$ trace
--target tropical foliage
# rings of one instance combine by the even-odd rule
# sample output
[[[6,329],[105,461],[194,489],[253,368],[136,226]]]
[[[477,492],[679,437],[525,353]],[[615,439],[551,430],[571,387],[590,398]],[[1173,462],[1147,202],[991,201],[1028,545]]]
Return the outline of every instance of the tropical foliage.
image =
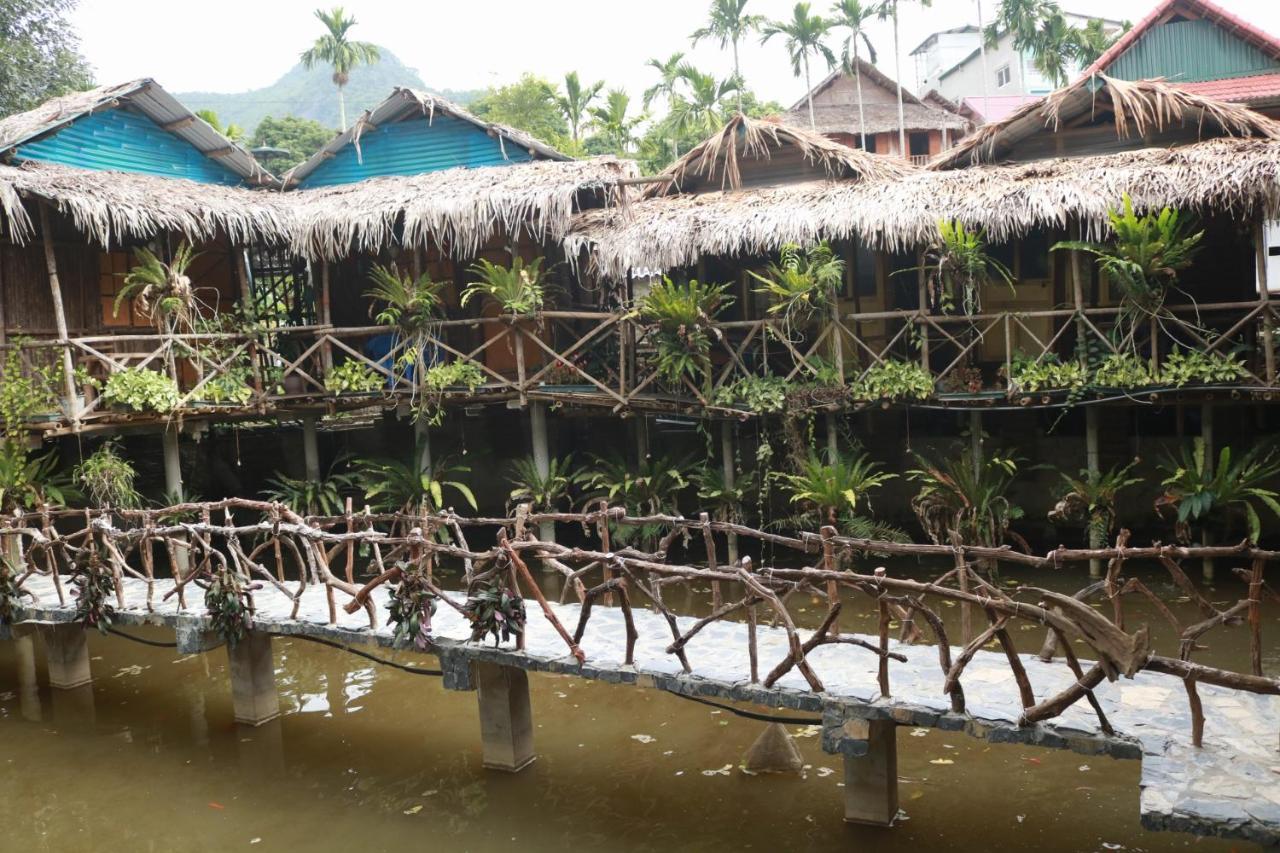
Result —
[[[326,30],[300,57],[303,67],[310,69],[318,65],[329,65],[332,70],[332,80],[337,89],[341,130],[347,129],[344,89],[349,81],[352,70],[359,65],[376,63],[380,58],[379,49],[374,44],[350,39],[348,33],[357,22],[340,7],[336,7],[331,10],[315,10],[314,14]]]
[[[719,312],[733,302],[732,298],[726,295],[727,285],[702,283],[695,280],[676,282],[665,276],[662,281],[655,283],[637,304],[637,313],[644,322],[652,325],[657,352],[658,373],[671,385],[677,387],[687,380],[697,385],[708,385],[711,362],[710,355],[712,335],[717,333],[711,324]]]
[[[1087,533],[1087,541],[1091,546],[1104,541],[1116,528],[1118,494],[1125,489],[1142,483],[1144,479],[1130,475],[1136,464],[1136,460],[1124,466],[1115,466],[1104,472],[1081,469],[1076,476],[1059,472],[1066,490],[1047,516],[1052,523],[1064,525],[1083,525]]]
[[[980,312],[982,288],[992,281],[1000,281],[1013,290],[1012,274],[1005,265],[986,252],[985,233],[982,229],[971,230],[958,220],[943,220],[938,223],[938,234],[926,253],[925,270],[930,301],[946,313],[954,312],[958,306],[966,316]]]
[[[1205,522],[1213,518],[1226,522],[1233,516],[1244,516],[1250,541],[1258,543],[1261,533],[1260,507],[1267,509],[1280,521],[1280,503],[1277,492],[1269,486],[1280,476],[1280,454],[1272,442],[1258,443],[1243,454],[1234,453],[1228,445],[1222,448],[1215,462],[1209,455],[1203,438],[1196,437],[1189,445],[1185,444],[1174,454],[1166,456],[1161,463],[1163,493],[1156,501],[1157,513],[1175,513],[1176,532],[1181,541],[1189,541],[1191,524]]]
[[[337,470],[347,464],[346,456],[338,456],[318,480],[291,477],[279,471],[268,480],[264,495],[268,500],[281,503],[304,515],[323,516],[340,515],[344,510],[347,497],[358,491],[358,482],[353,472]]]
[[[414,647],[423,651],[431,645],[431,620],[438,606],[438,598],[427,584],[425,572],[419,567],[404,562],[398,565],[401,571],[401,582],[392,587],[388,603],[388,621],[394,628],[394,643],[401,647],[411,640]]]
[[[828,69],[835,65],[835,55],[824,42],[834,23],[819,15],[811,14],[811,4],[807,2],[796,2],[791,19],[768,21],[761,26],[762,44],[777,36],[782,39],[796,77],[804,76],[807,102],[811,129],[816,128],[812,96],[813,90],[810,69],[810,58],[823,61]]]
[[[133,367],[120,370],[110,374],[102,390],[102,399],[106,403],[135,412],[169,413],[179,405],[180,397],[178,387],[172,378],[157,371],[142,367]]]
[[[495,301],[505,313],[516,315],[533,315],[543,307],[546,285],[546,273],[542,268],[544,259],[540,257],[526,263],[521,257],[515,257],[509,266],[500,266],[481,257],[469,270],[478,280],[470,282],[461,295],[461,305],[465,306],[469,301],[479,295],[484,295]]]
[[[142,498],[135,485],[137,474],[133,464],[118,453],[116,440],[109,440],[101,445],[95,452],[85,459],[74,469],[73,476],[76,484],[95,506],[122,509],[131,509],[141,506]]]
[[[534,512],[565,510],[572,496],[572,489],[584,480],[584,473],[575,466],[571,455],[549,458],[547,474],[540,473],[538,464],[532,456],[520,457],[513,461],[508,469],[507,480],[513,487],[509,495],[509,504],[531,503]]]
[[[0,117],[31,109],[53,97],[94,87],[92,68],[80,53],[78,39],[68,17],[77,5],[77,0],[0,0]]]
[[[356,481],[364,488],[366,499],[371,506],[381,511],[418,515],[428,514],[446,508],[446,494],[457,494],[474,510],[478,508],[471,487],[459,477],[470,474],[471,468],[445,460],[428,471],[423,471],[415,464],[388,458],[367,458],[356,461]]]
[[[806,249],[790,243],[782,248],[778,260],[769,264],[763,275],[752,271],[750,275],[763,285],[755,291],[769,296],[772,303],[767,310],[770,314],[783,317],[788,327],[802,326],[827,312],[836,292],[843,280],[844,262],[835,255],[829,244],[824,241]]]
[[[879,463],[873,461],[864,453],[840,457],[833,462],[825,462],[815,454],[811,454],[797,473],[779,473],[778,477],[792,504],[800,504],[813,511],[820,524],[837,525],[841,513],[850,513],[870,508],[870,494],[898,475],[882,471]]]
[[[187,269],[197,256],[191,244],[183,240],[176,249],[172,262],[165,264],[154,252],[143,246],[134,250],[137,263],[125,276],[113,303],[113,315],[118,316],[122,304],[131,299],[133,307],[153,324],[159,332],[189,332],[193,330],[199,310],[199,304]]]
[[[1018,467],[1017,459],[996,454],[976,457],[971,448],[947,455],[936,462],[916,453],[918,468],[908,471],[908,477],[921,486],[912,501],[912,508],[927,535],[938,544],[952,544],[951,535],[954,531],[966,545],[1001,546],[1010,535],[1011,522],[1023,516],[1023,509],[1011,502],[1009,495]]]

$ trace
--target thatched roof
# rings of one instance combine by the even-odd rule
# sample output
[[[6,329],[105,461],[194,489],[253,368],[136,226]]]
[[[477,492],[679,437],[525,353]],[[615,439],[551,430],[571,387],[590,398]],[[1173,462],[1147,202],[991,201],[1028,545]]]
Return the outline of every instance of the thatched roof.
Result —
[[[283,194],[297,220],[293,243],[297,251],[309,257],[338,258],[353,250],[375,251],[392,242],[402,232],[405,245],[442,246],[458,257],[472,254],[497,233],[526,233],[541,239],[557,240],[564,235],[585,194],[599,193],[597,201],[612,205],[625,201],[626,187],[618,182],[639,175],[635,162],[607,156],[577,161],[544,161],[473,169],[457,168],[416,175],[377,177],[355,183],[291,191]]]
[[[895,132],[899,130],[899,118],[896,100],[897,84],[867,60],[859,58],[858,66],[864,93],[861,114],[857,102],[834,104],[823,98],[823,93],[842,80],[853,75],[842,67],[833,71],[813,89],[815,131],[824,134],[847,134]],[[903,88],[903,120],[907,131],[949,130],[965,131],[971,124],[954,110],[949,111],[937,104],[932,104]],[[788,125],[810,129],[807,95],[795,103],[783,117]],[[888,102],[866,98],[867,93],[873,93],[873,86],[895,95],[894,99]]]
[[[1280,139],[1280,124],[1244,106],[1211,99],[1185,90],[1163,80],[1125,81],[1099,74],[1081,80],[1042,99],[1022,106],[1002,120],[982,127],[930,163],[931,169],[949,169],[998,162],[1023,140],[1039,133],[1056,132],[1061,125],[1081,116],[1104,115],[1113,124],[1118,138],[1143,137],[1180,126],[1195,128],[1201,138],[1228,136]]]
[[[523,131],[504,125],[485,121],[458,105],[440,96],[406,87],[396,87],[390,96],[379,104],[361,114],[347,131],[337,135],[319,151],[284,176],[285,185],[297,185],[334,154],[348,145],[353,145],[359,151],[361,137],[366,130],[415,116],[425,116],[429,123],[437,112],[468,122],[496,138],[504,145],[510,144],[526,150],[536,158],[555,160],[569,160],[567,156]]]
[[[794,147],[818,173],[832,179],[892,179],[911,173],[914,168],[904,160],[878,156],[841,144],[809,130],[769,120],[753,119],[738,113],[718,132],[697,145],[657,176],[658,180],[645,191],[646,198],[688,191],[701,185],[721,189],[735,189],[741,186],[741,160],[768,161],[780,148]]]
[[[23,201],[48,201],[52,207],[70,217],[82,233],[105,246],[124,238],[148,238],[160,232],[174,231],[198,242],[224,233],[240,243],[258,239],[286,241],[294,232],[294,219],[287,197],[273,191],[250,189],[133,173],[92,170],[42,163],[27,163],[20,166],[0,165],[0,208],[9,237],[16,242],[27,242],[35,233]]]
[[[1222,138],[1170,149],[1154,148],[1097,156],[1058,159],[947,171],[919,171],[898,180],[825,182],[644,200],[619,210],[592,210],[577,216],[565,244],[572,257],[587,251],[590,261],[604,276],[621,277],[634,270],[667,269],[694,263],[701,255],[754,256],[772,253],[785,244],[855,236],[876,247],[895,249],[920,245],[933,238],[940,220],[950,217],[986,230],[988,239],[1000,242],[1038,227],[1061,226],[1076,218],[1096,233],[1105,227],[1106,213],[1127,192],[1140,209],[1168,205],[1201,212],[1217,211],[1240,215],[1280,211],[1280,141]]]
[[[0,119],[0,160],[6,160],[18,146],[59,130],[81,117],[126,105],[137,110],[163,128],[189,143],[202,153],[216,154],[218,161],[252,184],[276,184],[275,180],[244,147],[230,140],[189,110],[151,79],[141,78],[128,82],[69,94],[51,99],[31,110]]]

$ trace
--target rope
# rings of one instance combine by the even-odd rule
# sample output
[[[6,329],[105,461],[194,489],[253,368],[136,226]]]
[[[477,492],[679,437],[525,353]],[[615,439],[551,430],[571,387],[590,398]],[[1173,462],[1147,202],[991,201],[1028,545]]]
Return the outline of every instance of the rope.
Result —
[[[671,691],[665,691],[676,697],[729,712],[739,717],[763,722],[800,725],[821,725],[823,721],[819,718],[808,718],[786,717],[744,710],[728,705],[699,697],[691,696]]]
[[[177,642],[168,642],[145,639],[118,630],[114,628],[109,628],[108,631],[113,635],[138,643],[159,648],[177,648]]]
[[[404,671],[412,674],[432,676],[442,676],[443,672],[439,670],[423,668],[400,663],[382,658],[349,646],[320,638],[303,635],[294,635],[292,639],[299,639],[335,648],[369,660],[375,663]]]

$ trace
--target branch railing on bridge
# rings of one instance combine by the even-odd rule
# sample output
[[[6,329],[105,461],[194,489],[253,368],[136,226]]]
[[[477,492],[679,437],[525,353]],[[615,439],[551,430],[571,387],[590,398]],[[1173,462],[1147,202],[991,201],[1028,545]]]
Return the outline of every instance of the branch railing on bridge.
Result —
[[[48,577],[60,606],[76,604],[83,619],[93,622],[93,602],[150,612],[158,594],[199,615],[207,609],[193,594],[219,580],[220,589],[237,588],[251,614],[256,590],[267,586],[291,600],[294,619],[309,588],[325,590],[329,625],[364,610],[371,630],[380,624],[372,592],[384,583],[429,590],[429,599],[459,611],[473,622],[472,642],[482,642],[485,632],[469,602],[486,589],[534,599],[573,657],[584,662],[583,637],[594,606],[618,604],[626,630],[626,665],[634,664],[639,599],[663,618],[670,634],[666,650],[687,674],[697,672],[686,646],[707,625],[730,618],[744,621],[751,683],[770,687],[795,668],[813,693],[825,692],[822,676],[809,655],[820,646],[835,645],[877,658],[881,695],[892,696],[891,663],[906,659],[889,643],[892,622],[900,623],[899,643],[930,643],[937,648],[941,683],[955,713],[966,710],[962,674],[979,649],[993,643],[1003,649],[1022,707],[1022,726],[1052,719],[1083,699],[1090,703],[1104,732],[1112,729],[1093,690],[1105,681],[1149,671],[1181,680],[1191,708],[1193,744],[1201,745],[1205,721],[1196,685],[1207,684],[1259,694],[1280,695],[1280,680],[1263,673],[1262,606],[1280,602],[1264,571],[1280,554],[1250,545],[1132,547],[1124,530],[1109,549],[1056,549],[1042,556],[999,547],[902,543],[842,537],[832,528],[786,535],[708,519],[671,516],[633,517],[615,506],[574,513],[532,513],[524,505],[510,518],[471,518],[448,512],[420,515],[358,513],[331,517],[304,517],[282,505],[240,498],[146,510],[48,510],[6,517],[0,530],[5,557],[2,615],[20,607],[32,577]],[[1029,584],[1006,589],[984,576],[977,566],[1066,569],[1094,559],[1107,562],[1106,576],[1069,596]],[[1042,660],[1061,654],[1074,679],[1067,689],[1038,700],[1013,640],[1015,623],[1046,629]],[[1213,602],[1181,568],[1185,559],[1240,559],[1247,595],[1227,607]],[[1193,662],[1205,635],[1234,626],[1249,632],[1250,662],[1246,672]],[[1134,560],[1159,562],[1177,593],[1195,606],[1199,621],[1185,625],[1151,587],[1123,571]],[[929,582],[892,576],[883,568],[861,571],[858,562],[883,555],[950,560],[951,568]],[[527,565],[534,560],[563,577],[562,601],[572,595],[580,605],[574,630],[563,624]],[[1158,654],[1145,624],[1134,628],[1125,603],[1135,597],[1146,601],[1172,628],[1177,648]],[[673,586],[711,590],[711,613],[679,621],[667,594]],[[839,619],[847,603],[869,601],[878,613],[878,637],[842,633]],[[730,536],[791,557],[770,565],[718,560]],[[757,637],[762,619],[785,630],[788,651],[780,661],[758,661]],[[827,609],[817,629],[803,636],[790,599],[825,599]],[[581,529],[580,546],[539,540],[534,533],[545,522]],[[647,549],[615,546],[621,532],[655,531]],[[942,617],[939,603],[959,608],[959,652]],[[461,590],[447,591],[445,562],[460,568]],[[493,545],[477,548],[468,541],[482,537]],[[524,647],[524,631],[515,633],[514,648]],[[1083,644],[1089,653],[1078,657],[1073,644]]]
[[[1015,367],[1127,353],[1147,368],[1151,379],[1145,386],[1120,389],[1129,394],[1158,390],[1161,365],[1177,350],[1237,357],[1238,375],[1215,385],[1267,393],[1277,385],[1272,329],[1280,318],[1270,301],[1170,306],[1136,324],[1120,307],[989,312],[966,316],[915,310],[853,313],[798,329],[776,318],[711,323],[709,369],[702,383],[685,378],[672,387],[659,368],[653,331],[629,311],[546,311],[534,316],[442,320],[410,338],[384,326],[345,327],[317,326],[264,329],[253,333],[99,334],[67,339],[30,339],[3,345],[22,348],[25,365],[57,371],[62,348],[70,351],[83,404],[58,406],[78,424],[167,414],[110,410],[97,391],[113,374],[138,367],[168,375],[180,393],[179,412],[225,409],[259,413],[307,404],[349,407],[416,398],[425,392],[433,367],[462,361],[474,366],[479,383],[431,389],[441,399],[492,401],[538,399],[608,407],[616,413],[633,408],[747,415],[725,390],[748,377],[775,377],[812,387],[829,386],[824,405],[878,404],[859,389],[863,379],[891,362],[918,365],[938,398],[957,403],[975,395],[1030,399],[1067,388],[1024,388]],[[334,370],[362,373],[361,388],[333,382]]]

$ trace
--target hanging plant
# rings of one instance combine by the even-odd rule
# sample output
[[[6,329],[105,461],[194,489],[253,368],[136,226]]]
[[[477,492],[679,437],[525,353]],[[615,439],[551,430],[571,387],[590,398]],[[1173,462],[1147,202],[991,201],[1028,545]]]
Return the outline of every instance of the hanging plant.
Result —
[[[135,487],[136,471],[131,463],[117,453],[117,444],[115,440],[109,440],[74,469],[73,475],[76,483],[81,487],[95,506],[102,508],[130,509],[141,506],[142,497]]]
[[[78,564],[72,579],[73,595],[76,599],[76,616],[79,623],[87,629],[94,628],[104,635],[108,634],[115,615],[115,608],[109,601],[115,593],[114,579],[109,568],[94,551],[86,562]]]
[[[462,608],[472,626],[471,640],[478,641],[492,635],[495,647],[501,642],[505,642],[524,633],[526,622],[524,600],[505,587],[495,576],[488,584],[471,593]]]
[[[16,611],[20,608],[22,592],[18,584],[15,570],[7,557],[0,557],[0,628],[12,625]]]
[[[203,600],[214,631],[229,647],[234,647],[243,639],[252,626],[250,591],[251,587],[230,567],[225,566],[212,574]]]
[[[768,265],[763,275],[751,271],[750,275],[762,284],[755,292],[769,296],[773,302],[768,309],[769,314],[782,317],[787,330],[806,325],[818,317],[826,314],[844,277],[844,262],[835,255],[829,244],[824,241],[806,249],[794,244],[785,245],[780,252],[779,260]]]
[[[172,263],[165,264],[151,250],[144,247],[134,250],[138,263],[124,276],[123,285],[116,296],[113,308],[113,316],[117,316],[124,301],[132,298],[140,312],[162,333],[189,332],[193,330],[200,308],[191,280],[186,273],[190,265],[198,255],[190,244],[183,240],[175,251]]]
[[[509,267],[500,266],[482,258],[472,265],[470,272],[480,280],[470,282],[461,295],[460,304],[464,306],[477,295],[486,295],[496,302],[504,313],[517,316],[533,315],[540,311],[544,302],[546,286],[546,272],[542,270],[543,258],[537,258],[527,264],[517,256]]]
[[[1092,472],[1082,468],[1077,478],[1060,471],[1060,475],[1067,490],[1048,514],[1049,522],[1060,525],[1083,525],[1088,535],[1087,542],[1091,543],[1105,541],[1116,528],[1118,493],[1124,489],[1144,482],[1143,478],[1130,476],[1130,471],[1138,464],[1135,460],[1122,467],[1113,467],[1106,472]]]
[[[680,284],[664,276],[637,304],[637,313],[643,321],[650,324],[657,353],[657,371],[670,386],[679,387],[685,379],[709,390],[711,362],[710,353],[713,334],[718,334],[713,325],[716,316],[734,300],[725,293],[728,285],[699,283],[696,279]]]
[[[403,562],[396,564],[402,574],[402,582],[392,588],[388,605],[389,620],[394,626],[394,641],[397,646],[402,646],[409,641],[419,650],[427,650],[433,644],[431,620],[437,609],[437,597],[426,584],[425,571],[419,566]]]
[[[926,262],[923,268],[926,272],[927,296],[931,305],[945,313],[954,313],[958,307],[967,317],[981,312],[981,288],[994,281],[1001,281],[1014,291],[1011,271],[1001,262],[987,253],[984,229],[969,230],[958,220],[943,220],[938,223],[938,233],[934,242],[926,251]]]

